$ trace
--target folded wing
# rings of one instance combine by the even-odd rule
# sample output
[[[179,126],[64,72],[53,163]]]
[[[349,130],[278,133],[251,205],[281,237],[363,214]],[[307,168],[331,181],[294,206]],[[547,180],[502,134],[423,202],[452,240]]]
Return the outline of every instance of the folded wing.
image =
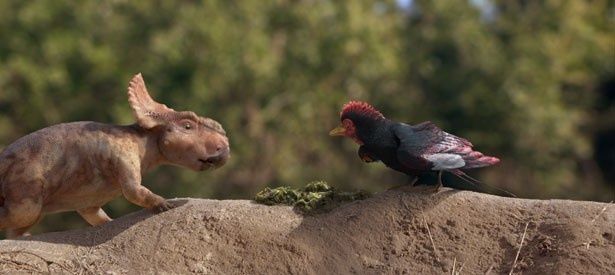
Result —
[[[485,156],[481,153],[472,149],[473,145],[467,140],[445,132],[431,122],[427,121],[417,125],[413,126],[401,123],[397,125],[393,128],[394,133],[399,140],[399,146],[397,155],[400,162],[409,168],[423,170],[442,170],[465,169],[482,167],[492,165],[499,162],[499,159],[491,156]]]

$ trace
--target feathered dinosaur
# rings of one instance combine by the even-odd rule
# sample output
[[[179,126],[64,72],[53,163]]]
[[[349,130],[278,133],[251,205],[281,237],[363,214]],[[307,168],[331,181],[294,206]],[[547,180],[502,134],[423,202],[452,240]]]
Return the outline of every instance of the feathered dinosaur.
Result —
[[[470,169],[493,165],[499,162],[498,158],[484,155],[478,151],[474,151],[472,143],[467,140],[445,132],[429,121],[414,125],[397,122],[385,118],[383,114],[368,103],[356,101],[351,101],[343,106],[340,116],[341,125],[329,132],[331,136],[344,136],[350,138],[360,145],[358,152],[359,157],[366,162],[381,161],[388,167],[408,175],[415,177],[415,181],[426,174],[437,172],[437,183],[436,192],[442,185],[441,175],[443,171],[448,171],[470,183],[479,183],[464,173],[461,169]]]

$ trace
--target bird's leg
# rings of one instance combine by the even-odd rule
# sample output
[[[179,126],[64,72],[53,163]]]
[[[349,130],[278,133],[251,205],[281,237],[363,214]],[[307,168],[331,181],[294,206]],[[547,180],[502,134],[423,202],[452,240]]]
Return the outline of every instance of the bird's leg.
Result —
[[[440,187],[443,187],[441,175],[442,177],[442,170],[438,170],[436,175],[437,175],[436,183],[434,185],[434,179],[432,175],[432,174],[427,175],[426,173],[425,176],[425,185],[426,187],[425,192],[430,193],[435,193],[439,192]]]
[[[410,185],[415,186],[416,186],[416,184],[418,181],[419,177],[417,175],[412,181],[411,179]]]
[[[436,194],[443,185],[442,180],[442,170],[439,170],[438,173],[437,180],[437,184],[435,190],[434,194],[435,192]]]
[[[409,181],[413,189],[417,192],[424,193],[431,193],[433,189],[434,184],[430,184],[430,179],[434,179],[428,175],[424,174],[416,176]]]

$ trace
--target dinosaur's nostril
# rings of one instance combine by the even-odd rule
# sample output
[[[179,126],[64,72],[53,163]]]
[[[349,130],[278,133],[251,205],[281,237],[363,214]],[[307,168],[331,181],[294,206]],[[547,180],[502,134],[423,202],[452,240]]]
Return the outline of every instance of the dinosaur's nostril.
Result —
[[[216,148],[216,152],[220,152],[223,148],[222,146],[219,146]]]

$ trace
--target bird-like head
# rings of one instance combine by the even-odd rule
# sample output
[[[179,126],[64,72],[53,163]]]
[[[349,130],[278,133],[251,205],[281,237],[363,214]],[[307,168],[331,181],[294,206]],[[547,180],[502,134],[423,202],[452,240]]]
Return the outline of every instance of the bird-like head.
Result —
[[[345,136],[351,138],[356,142],[362,146],[363,142],[359,137],[358,128],[367,128],[381,121],[386,120],[382,113],[366,102],[356,101],[350,101],[344,105],[340,114],[340,118],[341,124],[337,127],[329,132],[329,135],[334,136]]]

